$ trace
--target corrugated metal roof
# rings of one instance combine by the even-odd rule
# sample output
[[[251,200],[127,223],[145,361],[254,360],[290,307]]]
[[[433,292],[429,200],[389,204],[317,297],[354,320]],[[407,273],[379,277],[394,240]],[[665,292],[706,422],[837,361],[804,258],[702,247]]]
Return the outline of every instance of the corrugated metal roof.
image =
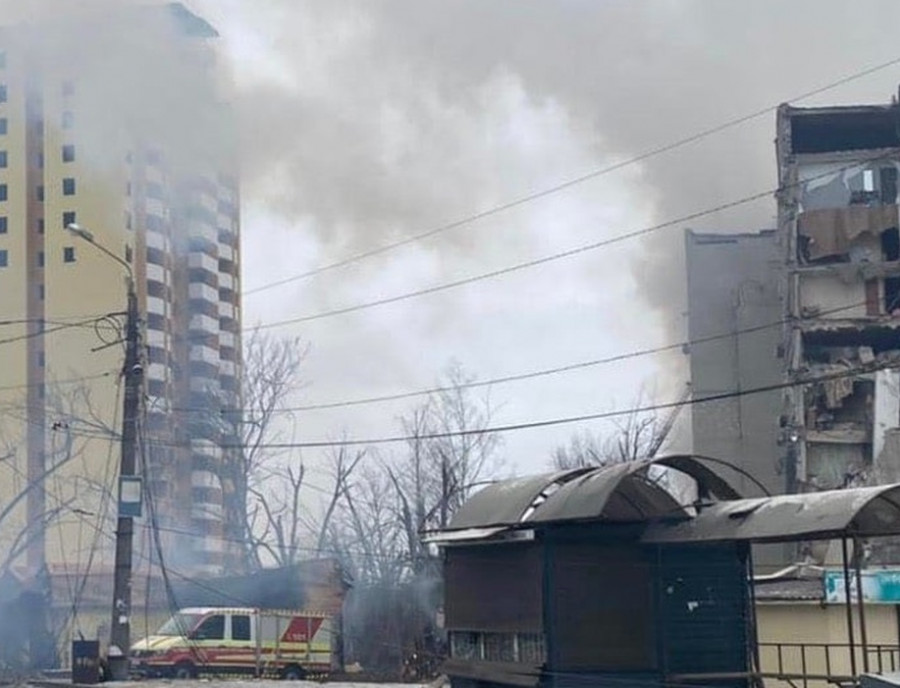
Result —
[[[891,485],[791,495],[780,495],[766,498],[736,500],[717,503],[703,508],[695,518],[677,523],[656,523],[648,527],[642,541],[650,543],[702,542],[742,540],[760,542],[794,541],[800,539],[822,539],[852,535],[863,537],[900,534],[900,485]]]
[[[454,516],[449,528],[454,530],[502,525],[511,525],[519,523],[523,515],[541,494],[560,482],[594,469],[576,469],[530,477],[512,479],[498,482],[481,490],[466,501]]]
[[[660,517],[686,515],[674,497],[646,476],[647,462],[634,462],[615,465],[593,471],[563,484],[535,511],[528,521],[535,523],[595,519],[602,518],[606,520],[620,522],[640,522]]]
[[[671,455],[654,459],[654,464],[675,469],[693,478],[697,483],[700,497],[713,497],[720,500],[734,500],[743,497],[723,477],[706,464],[714,463],[720,467],[724,466],[730,467],[733,472],[736,468],[725,462],[706,457],[691,455]]]
[[[666,517],[687,516],[675,498],[648,475],[649,468],[655,465],[671,467],[696,479],[701,496],[711,495],[721,499],[736,499],[739,495],[732,487],[699,459],[688,455],[679,455],[652,460],[621,463],[600,467],[577,469],[532,477],[513,479],[496,483],[473,495],[455,515],[448,530],[457,530],[503,526],[513,527],[537,523],[592,519],[637,522]]]

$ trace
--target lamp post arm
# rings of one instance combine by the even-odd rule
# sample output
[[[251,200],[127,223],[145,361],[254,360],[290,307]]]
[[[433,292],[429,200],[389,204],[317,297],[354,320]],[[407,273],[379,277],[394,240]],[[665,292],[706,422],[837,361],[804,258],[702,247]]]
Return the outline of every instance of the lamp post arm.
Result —
[[[133,275],[132,266],[122,258],[111,251],[101,244],[91,239],[85,238],[85,241],[124,267],[128,274],[129,280],[131,283],[133,280]]]

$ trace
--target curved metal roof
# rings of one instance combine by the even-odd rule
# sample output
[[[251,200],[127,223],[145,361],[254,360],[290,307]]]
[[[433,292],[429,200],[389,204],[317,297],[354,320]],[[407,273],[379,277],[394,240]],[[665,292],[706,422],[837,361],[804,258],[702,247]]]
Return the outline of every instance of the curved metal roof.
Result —
[[[652,460],[615,464],[603,467],[577,469],[532,477],[507,480],[489,486],[472,496],[455,515],[448,530],[455,530],[591,519],[601,519],[620,522],[639,522],[668,517],[686,516],[685,512],[672,495],[648,476],[648,469],[654,465],[668,466],[687,474],[698,482],[700,493],[723,499],[735,499],[739,497],[736,491],[700,460],[688,455],[679,455]]]
[[[575,469],[536,476],[500,481],[482,489],[467,500],[454,516],[449,529],[458,529],[517,524],[534,502],[560,484],[592,469]]]
[[[666,516],[686,515],[674,497],[645,474],[650,462],[630,462],[598,469],[562,484],[526,521],[536,523],[598,519],[620,522],[640,522]]]
[[[694,518],[678,523],[658,523],[650,526],[643,537],[644,542],[663,543],[739,540],[762,542],[795,541],[802,539],[824,539],[849,536],[869,537],[900,534],[900,485],[882,486],[729,501],[716,503],[702,509]]]

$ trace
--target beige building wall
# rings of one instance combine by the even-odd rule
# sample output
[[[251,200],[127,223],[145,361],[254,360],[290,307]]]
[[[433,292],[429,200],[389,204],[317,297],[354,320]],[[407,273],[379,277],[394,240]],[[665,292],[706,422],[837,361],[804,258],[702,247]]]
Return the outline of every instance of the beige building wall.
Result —
[[[786,673],[799,675],[803,673],[804,660],[799,646],[805,643],[805,673],[812,675],[851,675],[849,647],[830,647],[826,661],[826,651],[821,645],[844,646],[848,644],[846,609],[843,605],[823,605],[818,602],[759,603],[757,607],[758,637],[760,644],[760,661],[763,674],[779,672],[779,654],[775,644],[781,643],[781,669]],[[867,638],[870,649],[869,657],[871,670],[878,670],[878,653],[873,646],[880,645],[894,647],[893,656],[896,668],[900,670],[900,661],[896,649],[900,644],[898,633],[898,608],[894,605],[868,604],[865,608]],[[855,643],[860,643],[859,619],[854,606],[854,621]],[[881,653],[884,670],[890,669],[890,653],[885,647]],[[791,688],[787,682],[765,679],[768,687]],[[863,667],[861,647],[856,649],[857,672],[861,673]],[[831,684],[823,680],[809,682],[809,688],[825,688]]]
[[[194,457],[189,411],[195,386],[211,384],[210,416],[240,406],[236,393],[220,391],[239,388],[240,335],[237,186],[227,138],[227,105],[219,99],[211,26],[172,3],[148,10],[144,15],[87,19],[77,32],[68,24],[0,29],[0,83],[7,97],[0,105],[0,184],[6,184],[7,199],[0,201],[0,277],[0,343],[0,371],[0,458],[0,510],[46,469],[63,464],[0,522],[0,565],[29,525],[40,525],[36,514],[53,517],[16,566],[32,573],[45,564],[77,570],[112,563],[122,395],[120,372],[126,296],[125,268],[64,228],[72,220],[90,231],[98,243],[133,266],[142,318],[147,436],[155,434],[162,448],[148,472],[148,482],[158,491],[165,546],[178,569],[220,573],[229,548],[223,541],[222,490],[215,473],[221,450]],[[145,568],[152,556],[148,517],[135,522],[135,568]],[[190,330],[198,307],[211,314],[201,338]],[[84,52],[58,47],[57,37],[77,35]],[[174,21],[180,27],[166,44],[158,40]],[[176,84],[181,74],[189,74],[190,90]],[[208,442],[234,441],[216,434]],[[196,277],[197,266],[207,269],[206,276]],[[166,68],[153,73],[157,60]]]
[[[116,473],[110,468],[120,456],[116,442],[121,344],[97,350],[102,344],[97,327],[108,341],[116,336],[113,320],[96,326],[88,320],[104,314],[122,312],[125,306],[125,269],[64,230],[66,219],[90,227],[98,242],[124,257],[127,238],[122,231],[122,204],[126,189],[123,168],[97,168],[87,147],[94,142],[81,134],[77,80],[65,73],[34,69],[30,43],[14,33],[1,32],[0,49],[6,60],[0,81],[6,88],[7,102],[0,105],[0,115],[7,119],[7,135],[0,135],[0,151],[5,151],[8,163],[0,178],[8,187],[7,201],[0,201],[0,216],[7,218],[7,232],[0,235],[0,250],[7,250],[6,267],[0,269],[0,319],[28,321],[0,334],[0,339],[23,338],[4,347],[0,369],[0,441],[15,454],[14,460],[0,465],[0,497],[4,505],[23,493],[30,477],[54,470],[44,481],[44,490],[32,489],[0,526],[3,559],[29,539],[33,550],[20,563],[34,570],[44,557],[49,562],[69,561],[75,568],[91,554],[100,562],[110,553],[112,532],[104,518]],[[50,521],[42,538],[26,531],[26,521],[34,532],[45,518]],[[74,146],[75,160],[63,160],[63,146]],[[110,156],[112,137],[104,143],[104,155]],[[64,189],[64,180],[74,180],[74,189]]]
[[[7,152],[7,167],[0,169],[0,182],[6,189],[6,201],[0,201],[0,222],[6,222],[5,231],[0,234],[0,251],[5,258],[0,263],[0,322],[0,384],[0,455],[4,460],[0,462],[0,503],[6,505],[25,488],[27,465],[25,448],[26,434],[26,398],[28,386],[26,337],[29,333],[27,299],[29,286],[25,278],[28,260],[25,225],[25,127],[24,122],[25,100],[24,79],[20,71],[25,57],[22,53],[0,47],[3,65],[0,69],[0,81],[6,88],[6,100],[0,104],[0,117],[6,133],[0,133],[0,150]],[[0,551],[8,551],[26,524],[23,503],[21,508],[15,509],[0,521]]]
[[[126,303],[126,268],[64,229],[69,219],[90,230],[97,242],[124,260],[134,240],[126,235],[122,221],[127,178],[124,147],[117,144],[113,131],[103,147],[104,156],[122,161],[108,167],[95,165],[98,156],[91,151],[100,143],[93,140],[86,122],[92,111],[79,95],[79,79],[62,71],[43,74],[44,124],[44,188],[45,314],[48,321],[79,322],[107,314],[120,314],[97,326],[73,327],[44,337],[46,394],[48,410],[54,417],[71,416],[68,427],[50,428],[47,437],[48,460],[67,462],[49,479],[47,509],[64,508],[66,512],[47,529],[46,556],[49,562],[67,561],[78,570],[92,557],[97,562],[111,560],[116,471],[120,453],[116,435],[120,429],[122,344],[106,345],[118,338]],[[74,160],[63,160],[64,146],[74,149]],[[74,182],[74,190],[63,187]]]

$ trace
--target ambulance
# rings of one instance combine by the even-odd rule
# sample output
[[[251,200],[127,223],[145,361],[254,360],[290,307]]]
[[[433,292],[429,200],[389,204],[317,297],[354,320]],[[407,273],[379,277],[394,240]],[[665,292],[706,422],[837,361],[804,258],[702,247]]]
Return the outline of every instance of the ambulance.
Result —
[[[175,614],[152,635],[134,644],[131,649],[131,670],[134,675],[151,677],[194,678],[203,674],[231,675],[236,674],[297,680],[312,676],[322,676],[329,673],[337,656],[334,619],[327,615],[301,611],[265,610],[250,608],[207,608],[184,608]]]

